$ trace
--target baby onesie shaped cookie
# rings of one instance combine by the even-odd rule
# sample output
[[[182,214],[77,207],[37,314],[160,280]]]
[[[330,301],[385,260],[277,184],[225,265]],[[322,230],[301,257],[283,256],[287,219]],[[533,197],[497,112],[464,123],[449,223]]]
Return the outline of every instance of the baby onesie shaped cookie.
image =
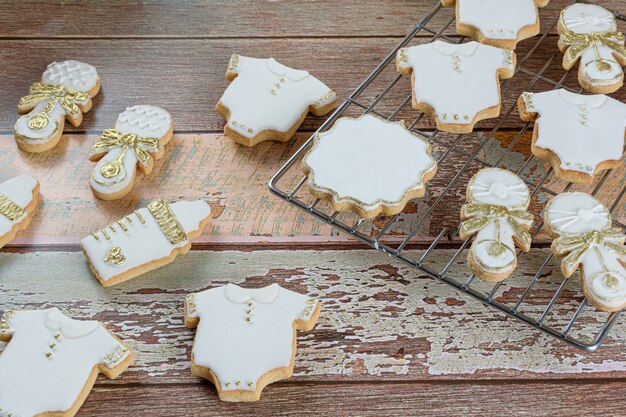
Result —
[[[191,247],[191,240],[199,236],[211,217],[210,207],[204,200],[188,201],[180,201],[170,204],[159,199],[150,203],[146,208],[142,208],[103,228],[82,239],[81,246],[93,273],[100,283],[106,287],[118,284],[165,265],[174,261],[177,255],[187,253]]]
[[[336,94],[323,83],[306,71],[293,69],[281,64],[272,58],[266,59],[251,58],[235,54],[230,59],[226,76],[231,82],[215,108],[226,120],[224,131],[227,136],[236,142],[246,146],[252,146],[266,140],[287,141],[292,137],[309,112],[317,116],[321,116],[333,110],[337,104]]]
[[[18,119],[14,127],[14,135],[17,145],[24,151],[37,153],[46,151],[56,146],[62,135],[66,118],[72,125],[77,126],[81,124],[84,112],[88,112],[92,106],[92,99],[98,92],[100,88],[100,79],[94,66],[77,61],[69,60],[50,64],[42,75],[42,81],[33,83],[30,88],[30,94],[20,99],[18,106],[18,113],[22,114],[27,113]]]
[[[525,121],[535,121],[531,150],[534,155],[551,163],[557,177],[563,180],[578,183],[592,183],[595,174],[603,170],[618,167],[621,163],[626,125],[626,105],[605,95],[579,95],[562,89],[538,93],[524,92],[518,100],[520,117]]]
[[[312,148],[303,159],[303,172],[308,175],[308,185],[311,193],[330,202],[336,211],[353,211],[363,218],[372,218],[381,213],[391,215],[401,212],[408,201],[423,196],[425,192],[425,185],[436,173],[437,165],[428,142],[424,138],[413,133],[401,122],[392,123],[372,115],[367,114],[357,118],[340,118],[330,130],[316,135]]]
[[[39,190],[40,186],[38,180],[28,175],[23,175],[9,179],[0,184],[0,249],[14,239],[19,231],[24,230],[29,226],[33,213],[39,203],[40,199]]]
[[[617,31],[617,24],[613,13],[599,6],[591,4],[576,3],[562,10],[557,28],[560,35],[559,47],[564,54],[563,67],[567,70],[572,69],[579,61],[578,79],[581,86],[589,92],[607,94],[617,91],[623,85],[624,75],[623,68],[626,64],[626,51],[624,34]]]
[[[0,324],[0,340],[9,342],[0,356],[0,415],[4,417],[32,417],[47,416],[70,417],[75,415],[83,404],[100,372],[112,379],[116,378],[128,368],[133,360],[132,351],[97,321],[81,321],[68,318],[57,307],[45,310],[5,312]]]
[[[589,194],[577,192],[568,192],[556,196],[549,202],[544,211],[544,220],[552,235],[556,237],[551,247],[554,254],[562,258],[561,269],[565,277],[570,277],[577,269],[581,269],[583,289],[586,299],[598,309],[609,312],[618,311],[626,306],[626,248],[624,244],[626,237],[623,230],[613,227],[610,212],[603,204]]]
[[[441,41],[436,41],[431,43],[400,49],[397,55],[397,71],[403,74],[412,74],[411,80],[413,97],[412,102],[413,107],[433,117],[439,130],[455,133],[470,133],[478,121],[499,116],[501,108],[500,85],[498,80],[513,77],[516,59],[514,51],[502,49],[472,41],[464,44],[453,44]]]
[[[513,272],[517,264],[516,246],[527,252],[531,249],[531,236],[528,231],[533,223],[533,215],[526,211],[530,202],[530,193],[524,181],[512,172],[497,168],[485,168],[473,176],[467,187],[467,203],[461,209],[461,219],[460,238],[466,239],[475,234],[476,237],[468,253],[468,264],[475,275],[486,281],[495,282],[504,280]]]
[[[458,34],[470,37],[482,43],[504,48],[515,49],[518,42],[536,35],[540,32],[540,22],[537,8],[546,6],[550,0],[441,0],[442,5],[448,7],[456,6],[456,26]]]
[[[310,331],[315,325],[320,311],[320,303],[306,296],[284,289],[277,284],[255,289],[242,288],[233,284],[223,286],[187,296],[185,306],[185,325],[190,328],[197,328],[192,354],[192,373],[209,380],[216,386],[219,397],[222,401],[246,402],[259,400],[261,392],[268,384],[290,377],[293,372],[296,349],[296,330]]]
[[[121,198],[128,194],[133,186],[138,165],[145,175],[150,174],[153,168],[154,159],[160,159],[164,154],[164,145],[171,140],[173,132],[173,125],[171,116],[167,111],[159,107],[147,105],[136,105],[128,108],[119,115],[114,129],[107,129],[92,149],[89,157],[90,161],[99,161],[90,177],[90,186],[94,194],[99,198],[106,200],[113,200]]]

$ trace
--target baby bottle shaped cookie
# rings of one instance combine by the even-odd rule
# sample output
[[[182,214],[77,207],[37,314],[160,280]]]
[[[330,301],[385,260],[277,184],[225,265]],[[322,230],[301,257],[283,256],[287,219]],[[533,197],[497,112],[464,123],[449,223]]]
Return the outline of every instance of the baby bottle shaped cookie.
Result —
[[[164,154],[164,146],[172,138],[173,128],[172,118],[168,112],[161,108],[147,105],[130,106],[119,115],[114,129],[107,129],[95,144],[88,158],[93,161],[99,161],[93,170],[90,179],[90,186],[94,194],[99,198],[106,200],[113,200],[121,198],[130,192],[133,186],[138,166],[146,176],[152,172],[154,159],[160,159]]]
[[[589,194],[577,192],[567,192],[554,197],[548,204],[544,213],[545,222],[552,234],[556,237],[551,247],[554,254],[562,258],[561,269],[565,277],[570,277],[580,267],[584,294],[591,304],[604,311],[618,311],[626,306],[626,249],[624,245],[626,235],[621,229],[612,227],[612,220],[609,210],[600,202]]]
[[[497,168],[487,168],[478,172],[470,181],[467,187],[467,203],[461,208],[461,222],[460,237],[465,239],[475,234],[476,237],[468,253],[468,262],[473,273],[481,279],[494,282],[506,279],[517,266],[516,245],[526,252],[530,250],[531,237],[528,231],[533,224],[533,215],[526,211],[530,202],[529,190],[525,183],[516,175],[509,171]]]
[[[62,135],[66,117],[74,126],[78,126],[82,123],[83,113],[91,109],[92,99],[98,92],[100,88],[100,81],[95,67],[81,62],[71,61],[55,62],[49,65],[43,74],[41,82],[36,82],[31,85],[29,95],[20,99],[18,106],[18,112],[25,115],[19,118],[14,127],[14,137],[19,147],[28,152],[44,152],[56,146]]]
[[[578,77],[580,85],[589,92],[607,94],[617,91],[623,84],[624,75],[622,66],[626,65],[626,52],[624,35],[617,31],[617,24],[613,14],[600,6],[589,4],[575,3],[562,11],[558,26],[558,30],[560,35],[559,48],[564,52],[563,67],[569,70],[580,60]]]

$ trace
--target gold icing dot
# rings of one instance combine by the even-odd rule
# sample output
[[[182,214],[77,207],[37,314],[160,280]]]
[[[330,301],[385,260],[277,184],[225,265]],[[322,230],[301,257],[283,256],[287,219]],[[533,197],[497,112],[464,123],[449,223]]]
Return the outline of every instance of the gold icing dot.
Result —
[[[226,387],[230,387],[231,385],[231,383],[230,382],[226,382],[225,385]]]
[[[454,120],[458,120],[459,119],[459,115],[458,114],[454,114]]]
[[[236,381],[236,385],[239,386],[241,385],[241,381]]]

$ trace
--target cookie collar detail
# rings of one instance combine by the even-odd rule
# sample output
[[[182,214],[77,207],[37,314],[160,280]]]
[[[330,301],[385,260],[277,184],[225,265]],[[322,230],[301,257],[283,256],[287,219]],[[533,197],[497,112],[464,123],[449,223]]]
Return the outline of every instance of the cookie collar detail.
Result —
[[[597,108],[602,106],[606,102],[607,96],[602,94],[592,95],[582,95],[573,93],[568,91],[564,89],[559,89],[558,91],[561,98],[566,101],[572,104],[577,105],[584,105],[588,106],[592,108]]]
[[[284,76],[288,79],[296,82],[301,81],[310,76],[309,72],[302,70],[298,70],[290,68],[278,62],[273,58],[269,58],[267,62],[268,69],[274,74],[278,76]]]
[[[441,54],[449,56],[456,54],[464,56],[469,56],[473,55],[475,51],[478,46],[478,43],[473,41],[466,43],[458,45],[459,44],[453,44],[441,41],[434,41],[433,44],[434,49]]]
[[[85,321],[72,319],[63,314],[58,308],[52,308],[47,312],[45,323],[47,328],[53,331],[60,331],[64,337],[72,339],[83,337],[95,331],[99,325],[98,321]]]
[[[225,292],[226,298],[233,303],[238,304],[242,304],[251,301],[263,304],[269,304],[275,301],[278,295],[279,287],[276,283],[270,285],[262,288],[243,288],[229,282],[226,287]]]

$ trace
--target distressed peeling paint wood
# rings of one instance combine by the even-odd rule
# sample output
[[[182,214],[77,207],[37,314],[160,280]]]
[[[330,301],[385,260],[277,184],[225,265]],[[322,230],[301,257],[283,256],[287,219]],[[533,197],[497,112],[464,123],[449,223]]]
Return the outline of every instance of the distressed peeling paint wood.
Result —
[[[23,254],[0,254],[0,309],[43,308],[56,305],[77,318],[95,318],[104,322],[136,352],[136,363],[117,381],[100,380],[108,384],[151,383],[196,383],[200,380],[191,375],[189,357],[194,332],[184,327],[182,309],[185,294],[232,282],[250,286],[262,286],[275,282],[297,292],[306,293],[321,300],[324,308],[314,331],[299,333],[294,383],[304,381],[419,381],[477,379],[625,378],[626,370],[623,348],[626,329],[623,318],[617,323],[605,345],[596,354],[585,354],[489,309],[444,285],[401,265],[391,264],[387,257],[373,250],[353,251],[289,251],[223,252],[193,251],[170,265],[118,286],[103,289],[92,276],[81,253],[38,252]],[[545,249],[521,258],[518,270],[496,296],[502,302],[513,302],[549,253]],[[545,276],[522,306],[522,311],[537,317],[562,279],[554,261],[545,272]],[[581,299],[579,278],[573,276],[545,324],[565,324]],[[597,328],[606,316],[588,308],[581,317],[586,326],[576,327],[571,335],[592,335],[587,326]],[[442,268],[454,251],[438,251],[429,258],[429,266]],[[451,271],[452,276],[467,277],[466,258],[462,255]]]
[[[262,242],[295,244],[302,243],[356,243],[354,240],[305,214],[296,208],[271,195],[267,188],[268,180],[309,135],[301,134],[289,143],[263,143],[252,149],[244,148],[219,134],[177,135],[166,148],[166,156],[156,162],[153,173],[138,183],[125,199],[106,202],[95,198],[89,188],[88,179],[94,164],[87,159],[97,135],[69,135],[63,138],[59,146],[46,154],[30,154],[19,151],[10,136],[0,136],[0,178],[7,178],[18,173],[33,175],[40,180],[43,200],[29,229],[21,233],[12,245],[29,245],[78,244],[81,238],[147,203],[158,196],[168,201],[183,199],[207,199],[212,205],[213,219],[197,243],[249,243]],[[437,175],[428,185],[428,192],[424,199],[414,200],[397,219],[389,233],[391,242],[403,239],[438,199],[458,170],[468,160],[465,156],[453,150],[440,165]],[[414,238],[411,243],[427,243],[445,227],[453,231],[458,223],[459,210],[465,199],[465,188],[468,180],[482,165],[476,162],[455,184]],[[598,192],[599,198],[610,206],[618,195],[626,169],[626,164],[609,174]],[[501,132],[480,152],[479,157],[486,162],[495,163],[515,136],[516,132]],[[528,132],[503,161],[509,168],[519,170],[529,156],[530,136]],[[535,158],[523,175],[537,182],[546,174],[546,164]],[[534,198],[532,206],[537,221],[550,194],[539,192]],[[374,233],[383,227],[389,219],[380,217],[372,222],[366,222],[360,231],[364,233]],[[302,174],[298,165],[279,183],[280,187],[294,186]],[[626,220],[626,196],[617,207],[614,217],[622,221]],[[475,138],[454,148],[471,153],[478,142]],[[315,200],[304,187],[297,195],[311,203]],[[549,188],[558,191],[566,187],[564,182],[549,181]],[[351,224],[356,222],[356,216],[342,213],[339,218]],[[446,147],[434,146],[435,156],[445,155]],[[576,186],[577,190],[592,191],[600,179],[593,186]],[[541,233],[534,242],[539,243],[550,241]],[[330,209],[328,204],[321,203],[320,208]]]

